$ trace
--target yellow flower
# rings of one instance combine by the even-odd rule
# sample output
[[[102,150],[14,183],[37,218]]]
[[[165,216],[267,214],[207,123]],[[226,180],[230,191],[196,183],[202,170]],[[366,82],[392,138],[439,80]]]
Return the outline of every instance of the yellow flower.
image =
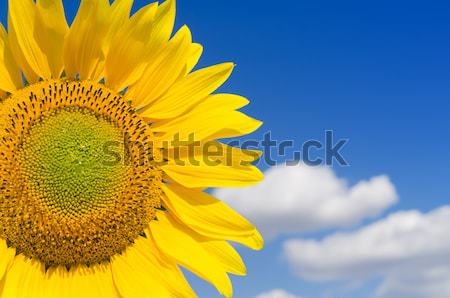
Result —
[[[247,99],[231,94],[213,94],[227,79],[235,65],[226,63],[194,71],[203,47],[192,42],[190,30],[185,26],[172,36],[175,14],[175,1],[168,0],[161,4],[151,3],[129,17],[133,0],[83,0],[73,24],[67,25],[61,0],[9,0],[9,33],[0,24],[0,179],[0,297],[195,297],[179,266],[186,268],[212,284],[226,297],[233,296],[228,274],[245,275],[246,269],[240,257],[228,241],[238,242],[253,249],[262,249],[263,241],[255,227],[224,204],[205,192],[205,188],[253,185],[262,179],[262,173],[250,163],[259,157],[259,153],[230,147],[215,140],[245,135],[257,129],[261,123],[236,110],[248,104]]]

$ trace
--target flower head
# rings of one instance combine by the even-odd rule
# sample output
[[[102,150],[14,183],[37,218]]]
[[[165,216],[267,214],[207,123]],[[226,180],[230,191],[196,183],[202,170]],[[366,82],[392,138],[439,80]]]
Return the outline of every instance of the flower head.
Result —
[[[9,0],[8,32],[0,25],[0,155],[0,259],[1,297],[195,297],[178,266],[184,267],[211,283],[225,296],[232,296],[232,289],[228,274],[245,275],[245,267],[229,240],[260,250],[264,242],[254,226],[227,206],[204,191],[208,187],[250,186],[262,179],[261,173],[251,163],[260,156],[257,152],[230,147],[216,140],[244,135],[257,129],[261,123],[236,110],[248,103],[246,99],[232,94],[211,94],[226,81],[235,65],[226,63],[194,71],[203,49],[194,42],[186,25],[174,34],[175,0],[149,4],[130,16],[133,0],[82,0],[78,13],[70,27],[66,21],[62,1],[55,0]],[[216,159],[211,163],[211,145]]]

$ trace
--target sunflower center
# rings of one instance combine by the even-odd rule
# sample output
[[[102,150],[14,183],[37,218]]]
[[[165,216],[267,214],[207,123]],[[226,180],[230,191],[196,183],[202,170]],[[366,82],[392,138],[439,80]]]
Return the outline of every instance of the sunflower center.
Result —
[[[122,96],[113,92],[101,84],[85,81],[54,80],[31,85],[17,92],[0,104],[0,195],[0,237],[6,239],[9,246],[28,257],[37,259],[49,266],[71,266],[96,264],[109,261],[112,256],[121,253],[139,237],[155,217],[156,208],[160,208],[162,174],[153,161],[152,134],[149,127],[130,107]],[[117,156],[124,152],[125,143],[135,145],[127,149],[128,159],[117,160]]]
[[[30,188],[34,196],[39,196],[49,207],[53,207],[67,215],[78,216],[111,203],[111,199],[120,187],[126,172],[125,166],[120,162],[111,162],[111,156],[108,156],[106,149],[110,144],[121,144],[122,137],[121,132],[106,120],[99,117],[89,110],[77,108],[67,108],[62,110],[54,110],[42,117],[41,121],[32,127],[20,147],[18,154],[23,162],[22,168],[29,178]]]

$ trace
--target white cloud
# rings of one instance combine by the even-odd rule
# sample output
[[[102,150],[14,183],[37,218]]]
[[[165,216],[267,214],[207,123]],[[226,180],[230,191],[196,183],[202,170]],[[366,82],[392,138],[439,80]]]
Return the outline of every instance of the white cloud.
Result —
[[[280,234],[284,234],[311,231],[316,231],[321,229],[343,227],[357,223],[366,218],[375,217],[387,208],[397,202],[397,195],[394,187],[387,176],[378,176],[365,181],[361,181],[355,185],[350,187],[346,181],[338,178],[330,168],[322,167],[312,167],[302,164],[298,166],[281,165],[267,170],[265,180],[257,186],[240,189],[220,189],[216,191],[215,195],[249,218],[262,232],[267,239]]]
[[[284,254],[298,275],[304,279],[316,281],[345,280],[367,280],[373,278],[382,278],[382,283],[373,297],[380,298],[395,298],[399,297],[418,298],[441,298],[450,295],[450,206],[446,206],[425,214],[417,211],[397,212],[384,219],[353,232],[345,233],[338,233],[328,236],[321,240],[289,240],[284,243]]]
[[[273,290],[268,292],[262,293],[256,296],[255,298],[302,298],[299,296],[297,296],[286,291],[281,289],[275,289]]]
[[[381,286],[378,289],[374,297],[377,298],[396,298],[400,297],[417,298],[442,298],[450,295],[450,265],[445,261],[444,264],[440,265],[424,266],[415,268],[411,268],[411,271],[404,271],[397,274],[388,276]]]

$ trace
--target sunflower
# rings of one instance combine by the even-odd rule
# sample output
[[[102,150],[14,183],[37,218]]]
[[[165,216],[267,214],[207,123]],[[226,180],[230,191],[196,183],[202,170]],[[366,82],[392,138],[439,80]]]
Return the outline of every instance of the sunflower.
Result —
[[[258,152],[231,147],[217,140],[245,135],[257,129],[262,124],[237,110],[249,103],[244,97],[231,94],[212,94],[230,77],[234,64],[225,63],[193,71],[202,53],[202,46],[194,42],[186,25],[173,34],[176,1],[168,0],[161,4],[152,3],[131,14],[132,0],[82,0],[73,24],[67,25],[62,0],[9,0],[8,31],[0,24],[0,180],[0,297],[196,297],[180,268],[185,268],[214,285],[223,296],[233,296],[229,274],[245,275],[246,269],[240,257],[228,241],[236,242],[253,249],[261,249],[264,241],[253,225],[204,190],[213,187],[234,187],[254,184],[262,179],[262,173],[251,163],[260,157]]]

